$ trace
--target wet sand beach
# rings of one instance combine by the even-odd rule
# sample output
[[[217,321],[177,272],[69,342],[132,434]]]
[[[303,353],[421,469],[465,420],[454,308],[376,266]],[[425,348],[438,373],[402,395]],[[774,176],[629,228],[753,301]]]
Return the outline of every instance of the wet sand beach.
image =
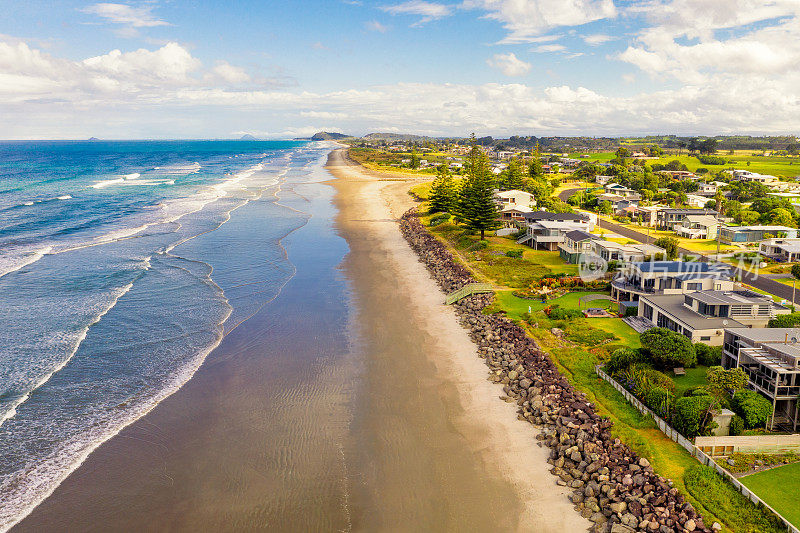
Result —
[[[281,241],[297,272],[277,298],[226,337],[184,387],[97,450],[13,531],[583,531],[589,526],[567,502],[567,490],[557,486],[546,462],[548,449],[537,447],[533,427],[517,420],[515,407],[498,399],[503,391],[486,380],[487,370],[451,309],[442,304],[443,296],[398,232],[396,218],[411,204],[407,182],[384,178],[351,166],[338,150],[330,156],[328,169],[337,179],[326,185],[329,175],[321,170],[316,182],[288,184],[279,195],[281,204],[313,214],[308,223]]]

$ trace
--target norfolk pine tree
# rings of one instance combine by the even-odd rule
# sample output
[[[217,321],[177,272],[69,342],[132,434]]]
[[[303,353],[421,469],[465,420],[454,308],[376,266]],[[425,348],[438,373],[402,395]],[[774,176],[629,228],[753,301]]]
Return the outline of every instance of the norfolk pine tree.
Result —
[[[432,185],[429,200],[431,213],[440,212],[452,212],[456,202],[456,190],[455,183],[445,164],[439,166],[437,176]]]
[[[487,158],[474,141],[474,133],[473,136],[472,149],[470,153],[468,175],[463,181],[458,196],[457,216],[469,229],[480,231],[481,240],[485,240],[485,231],[498,229],[502,225],[498,218],[499,210],[494,198],[494,185]]]

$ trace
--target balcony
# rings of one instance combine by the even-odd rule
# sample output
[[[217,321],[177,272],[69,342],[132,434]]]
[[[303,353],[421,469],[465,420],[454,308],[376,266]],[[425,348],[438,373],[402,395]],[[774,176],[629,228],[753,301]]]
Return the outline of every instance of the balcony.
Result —
[[[627,282],[624,278],[617,278],[612,281],[612,286],[617,289],[623,291],[627,292],[631,292],[639,294],[655,294],[655,289],[650,287],[645,287]]]

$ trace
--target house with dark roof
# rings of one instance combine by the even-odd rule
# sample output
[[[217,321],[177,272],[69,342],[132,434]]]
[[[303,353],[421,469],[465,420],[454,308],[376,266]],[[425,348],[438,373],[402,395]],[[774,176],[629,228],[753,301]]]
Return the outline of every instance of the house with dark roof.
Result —
[[[583,230],[572,230],[564,234],[563,240],[558,246],[560,257],[566,262],[573,264],[577,264],[580,260],[581,255],[593,252],[593,240],[598,237]]]
[[[670,208],[658,211],[657,215],[656,224],[657,229],[664,230],[675,231],[676,227],[682,225],[686,218],[690,216],[705,215],[717,216],[717,211],[710,209],[692,209],[688,208],[680,209]]]
[[[730,267],[724,265],[701,262],[663,261],[645,261],[628,263],[612,281],[611,296],[620,301],[637,301],[643,296],[661,294],[681,294],[687,291],[712,290],[731,290],[735,287],[731,277]]]
[[[524,214],[526,225],[526,234],[516,241],[521,244],[527,244],[536,249],[554,251],[558,250],[558,245],[563,242],[565,234],[571,231],[578,230],[591,231],[594,227],[594,223],[591,218],[584,214],[568,213],[553,213],[541,211]]]

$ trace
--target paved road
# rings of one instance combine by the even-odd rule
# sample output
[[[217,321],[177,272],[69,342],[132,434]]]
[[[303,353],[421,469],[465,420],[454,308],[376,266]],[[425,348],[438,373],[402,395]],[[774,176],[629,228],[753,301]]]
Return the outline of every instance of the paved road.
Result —
[[[734,276],[740,278],[746,283],[756,288],[785,299],[791,302],[793,290],[792,287],[753,273],[747,270],[734,267],[725,263],[720,263],[706,256],[701,255],[701,262],[718,263],[732,268]],[[647,234],[614,223],[603,220],[599,220],[599,226],[604,229],[610,230],[625,237],[642,243],[646,242],[653,243],[652,237],[648,239]],[[564,202],[577,191],[582,189],[574,188],[576,189],[567,189],[559,193],[558,196]],[[678,251],[682,254],[698,256],[698,252],[679,247]]]

